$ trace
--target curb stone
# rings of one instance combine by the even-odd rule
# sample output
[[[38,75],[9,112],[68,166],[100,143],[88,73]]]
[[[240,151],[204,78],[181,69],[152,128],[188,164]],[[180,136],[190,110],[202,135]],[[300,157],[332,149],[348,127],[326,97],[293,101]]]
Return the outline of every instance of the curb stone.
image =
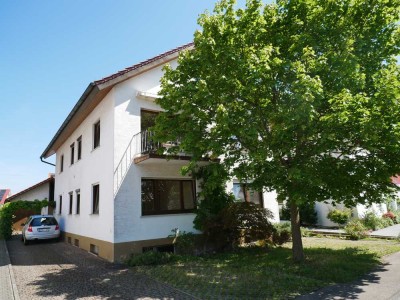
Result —
[[[11,263],[7,246],[5,241],[0,242],[0,243],[4,243],[4,248],[5,254],[4,258],[7,265],[8,271],[8,276],[10,281],[11,289],[11,293],[13,297],[13,300],[20,300],[20,299],[17,287],[15,280],[14,274],[13,272]]]

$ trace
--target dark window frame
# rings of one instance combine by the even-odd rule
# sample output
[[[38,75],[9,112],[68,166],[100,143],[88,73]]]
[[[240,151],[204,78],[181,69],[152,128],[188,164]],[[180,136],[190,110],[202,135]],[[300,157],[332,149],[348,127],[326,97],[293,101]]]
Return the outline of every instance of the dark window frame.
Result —
[[[152,193],[154,197],[154,209],[146,211],[144,210],[143,199],[141,199],[141,204],[142,216],[159,215],[175,214],[192,213],[196,210],[197,205],[196,192],[196,184],[195,180],[189,179],[179,179],[159,178],[155,179],[151,178],[142,178],[141,182],[146,181],[152,182]],[[159,187],[158,181],[176,181],[180,183],[180,209],[168,210],[162,210],[160,200],[160,191],[156,189]],[[192,188],[193,208],[185,209],[185,202],[183,190],[183,182],[190,182]],[[142,191],[141,196],[142,198]]]
[[[67,214],[71,215],[73,210],[73,192],[70,192],[69,195],[69,213]]]
[[[77,160],[81,160],[82,152],[82,136],[80,136],[77,140]]]
[[[62,154],[60,158],[60,173],[62,173],[64,169],[64,154]]]
[[[100,184],[93,184],[92,187],[92,214],[97,215],[99,214],[99,210],[100,194]]]
[[[62,195],[60,195],[59,198],[59,213],[61,216],[62,212]]]
[[[80,190],[77,190],[76,193],[76,203],[75,214],[79,215],[80,213]]]
[[[99,147],[100,147],[101,135],[101,124],[99,119],[97,122],[93,124],[93,150]]]
[[[75,154],[75,142],[71,144],[70,147],[70,165],[73,165],[74,164],[75,156],[74,158]]]

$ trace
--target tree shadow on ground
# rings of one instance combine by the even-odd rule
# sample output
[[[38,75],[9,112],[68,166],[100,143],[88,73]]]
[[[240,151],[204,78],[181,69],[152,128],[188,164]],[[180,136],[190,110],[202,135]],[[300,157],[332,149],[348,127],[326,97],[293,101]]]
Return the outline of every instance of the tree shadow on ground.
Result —
[[[19,236],[15,236],[7,242],[21,299],[41,298],[39,299],[64,299],[71,300],[84,298],[89,299],[193,299],[192,297],[167,285],[135,272],[124,265],[111,263],[78,248],[61,242],[45,241],[39,242],[26,246],[19,240]]]
[[[282,299],[293,298],[328,285],[354,281],[367,272],[374,270],[368,277],[368,283],[379,283],[380,279],[376,272],[386,270],[385,265],[382,265],[376,255],[367,252],[356,248],[348,248],[335,250],[323,248],[306,249],[307,261],[302,264],[296,264],[292,262],[290,248],[280,248],[269,250],[247,250],[234,253],[224,253],[198,259],[181,260],[177,263],[166,266],[152,267],[140,267],[142,272],[166,282],[200,298],[215,299]],[[356,284],[350,289],[346,290],[345,298],[352,299],[357,299],[357,295],[361,291]]]

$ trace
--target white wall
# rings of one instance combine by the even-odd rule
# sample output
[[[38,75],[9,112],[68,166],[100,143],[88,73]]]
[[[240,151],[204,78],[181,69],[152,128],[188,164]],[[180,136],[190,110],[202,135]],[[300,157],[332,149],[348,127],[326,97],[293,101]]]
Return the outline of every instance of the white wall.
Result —
[[[187,162],[183,161],[167,161],[163,159],[153,159],[137,164],[133,164],[115,199],[115,243],[131,241],[164,238],[171,234],[171,230],[178,227],[180,231],[195,232],[193,228],[193,221],[196,214],[190,213],[147,216],[142,216],[141,203],[141,178],[180,179],[192,179],[188,176],[182,176],[179,169]],[[197,185],[196,193],[200,191]]]
[[[327,214],[328,214],[330,210],[337,209],[343,210],[345,208],[344,204],[338,203],[335,206],[331,204],[331,201],[327,201],[327,203],[319,202],[315,203],[315,209],[317,213],[318,221],[318,225],[326,227],[335,227],[339,225],[331,221],[327,218]],[[372,205],[368,206],[360,204],[357,204],[356,207],[352,208],[352,214],[353,218],[363,218],[367,212],[374,212],[377,216],[381,217],[387,210],[386,204],[379,204],[373,203]]]
[[[133,163],[116,196],[115,203],[115,242],[122,242],[160,238],[164,238],[171,234],[171,229],[178,228],[182,231],[194,231],[193,226],[193,220],[195,215],[192,213],[160,215],[154,216],[141,216],[141,177],[181,179],[190,177],[183,177],[180,173],[180,168],[187,162],[181,161],[167,161],[163,159],[149,160],[136,165]],[[141,109],[153,111],[160,111],[161,109],[154,101],[141,99],[136,97],[138,91],[145,91],[156,88],[160,83],[159,81],[163,74],[161,66],[119,84],[115,89],[114,95],[115,99],[114,156],[114,169],[116,168],[130,142],[133,135],[141,132],[140,122]],[[170,63],[172,67],[176,66],[176,61]]]
[[[47,182],[31,190],[21,194],[21,195],[17,197],[17,199],[11,201],[23,200],[30,201],[38,200],[42,200],[46,199],[49,200],[49,192],[50,184]],[[42,214],[47,214],[48,212],[48,207],[44,207],[46,208],[42,208],[41,213]]]
[[[113,153],[114,117],[113,110],[114,106],[113,97],[113,91],[111,91],[74,132],[62,146],[57,151],[57,161],[55,183],[55,193],[54,195],[57,206],[54,214],[59,220],[62,231],[77,234],[111,242],[113,241],[114,221],[113,223],[114,212],[113,189]],[[100,184],[100,193],[99,214],[92,214],[92,184]],[[100,137],[100,146],[93,150],[93,125],[100,119],[101,134]],[[82,156],[81,160],[77,161],[77,139],[82,135]],[[70,145],[75,141],[75,163],[70,166]],[[80,189],[80,215],[75,214],[76,204],[76,190]],[[69,193],[73,191],[73,210],[72,215],[68,214],[69,210]],[[64,171],[60,173],[60,157],[64,153]],[[61,194],[63,198],[62,205],[62,215],[59,214],[59,198]]]

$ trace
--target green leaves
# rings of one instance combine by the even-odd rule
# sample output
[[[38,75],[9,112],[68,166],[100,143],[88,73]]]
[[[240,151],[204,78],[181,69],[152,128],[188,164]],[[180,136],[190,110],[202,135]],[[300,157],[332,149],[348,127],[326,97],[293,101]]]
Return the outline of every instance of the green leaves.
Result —
[[[222,157],[221,163],[228,175],[251,181],[254,188],[278,191],[282,199],[293,197],[304,203],[332,199],[348,203],[380,201],[382,194],[395,192],[389,178],[400,172],[400,141],[399,122],[400,78],[395,56],[400,54],[399,0],[375,1],[342,0],[338,1],[318,1],[314,0],[278,1],[276,5],[264,5],[261,0],[248,1],[245,9],[235,10],[234,1],[220,1],[213,13],[200,16],[199,20],[202,30],[195,32],[195,49],[181,54],[178,67],[174,70],[168,67],[162,82],[161,98],[156,101],[166,111],[159,118],[156,126],[157,138],[161,140],[174,140],[178,138],[183,142],[171,152],[184,151],[193,155],[192,167],[196,166],[196,161],[205,157]]]

